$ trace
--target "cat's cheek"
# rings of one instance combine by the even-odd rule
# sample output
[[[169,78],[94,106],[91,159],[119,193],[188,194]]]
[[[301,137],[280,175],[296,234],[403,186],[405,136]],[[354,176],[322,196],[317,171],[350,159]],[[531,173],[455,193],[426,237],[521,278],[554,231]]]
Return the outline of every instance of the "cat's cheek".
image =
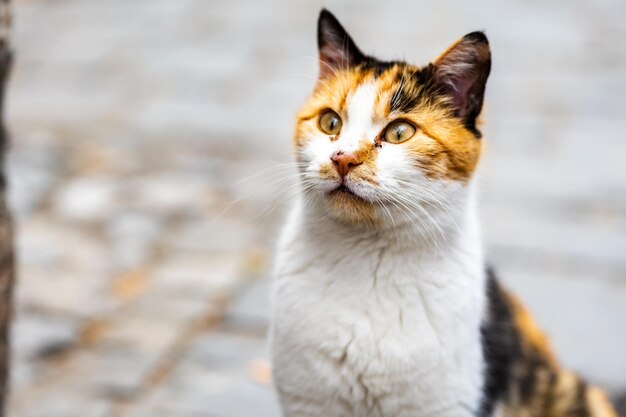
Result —
[[[421,175],[412,163],[406,150],[403,146],[399,145],[386,144],[380,149],[377,160],[377,176],[383,188],[390,188],[397,184],[398,181],[404,181],[411,180],[415,177]]]
[[[305,170],[310,173],[318,180],[324,184],[330,181],[334,183],[337,180],[335,172],[330,161],[330,157],[335,150],[336,146],[327,136],[316,136],[302,143],[299,150],[299,162],[305,164]]]

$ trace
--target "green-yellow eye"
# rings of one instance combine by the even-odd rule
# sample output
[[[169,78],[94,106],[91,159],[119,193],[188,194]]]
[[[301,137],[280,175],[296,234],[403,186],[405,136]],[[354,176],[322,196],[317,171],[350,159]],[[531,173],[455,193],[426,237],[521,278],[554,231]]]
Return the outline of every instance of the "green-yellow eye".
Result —
[[[406,141],[413,137],[416,131],[416,128],[408,122],[400,121],[392,122],[386,129],[384,133],[384,138],[388,143],[398,144]]]
[[[342,126],[342,122],[339,116],[335,112],[331,110],[327,110],[320,116],[318,124],[320,129],[325,133],[329,135],[335,135],[339,133]]]

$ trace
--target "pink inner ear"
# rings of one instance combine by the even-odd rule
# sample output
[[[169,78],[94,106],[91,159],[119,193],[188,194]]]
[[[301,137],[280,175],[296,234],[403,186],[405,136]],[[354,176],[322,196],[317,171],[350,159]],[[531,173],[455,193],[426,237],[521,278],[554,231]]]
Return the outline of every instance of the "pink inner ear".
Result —
[[[319,55],[320,78],[325,78],[334,75],[335,71],[347,67],[348,63],[347,57],[339,51],[333,48],[325,47],[320,50]]]
[[[433,62],[434,73],[439,85],[446,89],[446,94],[450,100],[456,114],[462,118],[470,129],[475,128],[474,123],[481,110],[486,83],[491,67],[491,57],[488,40],[483,32],[473,32],[466,35],[451,46]]]
[[[482,97],[490,66],[490,56],[487,44],[479,44],[469,41],[462,41],[454,46],[435,62],[436,76],[445,87],[451,100],[456,114],[463,118],[477,116],[482,105]]]
[[[472,98],[469,96],[471,95],[470,90],[475,84],[477,77],[470,73],[466,73],[464,77],[456,76],[448,77],[446,81],[450,88],[454,106],[457,110],[459,116],[463,117],[467,115],[469,111],[469,102]]]
[[[330,76],[334,76],[337,72],[348,69],[352,65],[358,60],[358,56],[354,56],[361,53],[358,51],[350,51],[345,48],[337,48],[330,45],[322,47],[319,51],[319,64],[320,70],[319,74],[320,78],[325,78]]]

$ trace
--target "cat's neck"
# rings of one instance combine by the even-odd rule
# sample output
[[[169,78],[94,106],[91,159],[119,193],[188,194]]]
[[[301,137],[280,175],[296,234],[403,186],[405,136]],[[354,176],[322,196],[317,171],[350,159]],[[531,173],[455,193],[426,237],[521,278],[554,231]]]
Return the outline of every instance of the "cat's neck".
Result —
[[[418,282],[430,282],[442,289],[468,285],[480,292],[484,277],[484,263],[476,207],[471,197],[460,205],[450,225],[441,224],[441,233],[423,233],[419,228],[420,222],[410,222],[390,228],[356,227],[342,223],[324,216],[319,208],[300,200],[292,212],[281,239],[277,256],[277,277],[290,279],[299,277],[316,285],[335,282],[339,276],[345,288],[356,291],[367,287],[372,279],[383,285],[395,285],[400,280],[414,280]]]
[[[318,205],[299,202],[295,215],[300,228],[306,237],[306,245],[315,250],[357,255],[365,250],[386,247],[412,252],[412,259],[419,260],[445,259],[456,253],[473,256],[475,261],[482,263],[482,250],[479,223],[474,194],[471,189],[454,208],[448,208],[437,213],[431,213],[429,218],[419,218],[419,213],[407,218],[401,217],[397,224],[380,226],[355,226],[329,217]]]

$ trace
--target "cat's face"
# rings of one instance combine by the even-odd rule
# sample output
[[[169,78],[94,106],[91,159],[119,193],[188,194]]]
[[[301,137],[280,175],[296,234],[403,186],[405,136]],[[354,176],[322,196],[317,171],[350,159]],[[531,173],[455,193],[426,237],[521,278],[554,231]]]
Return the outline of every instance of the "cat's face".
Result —
[[[467,35],[454,44],[432,63],[422,69],[403,62],[382,62],[362,54],[336,19],[328,11],[321,11],[318,33],[320,60],[320,76],[313,95],[298,115],[295,139],[304,192],[314,201],[323,203],[321,208],[335,218],[353,224],[392,224],[430,215],[429,211],[453,202],[472,177],[481,153],[482,139],[476,125],[490,68],[490,52],[486,37],[478,32]]]

